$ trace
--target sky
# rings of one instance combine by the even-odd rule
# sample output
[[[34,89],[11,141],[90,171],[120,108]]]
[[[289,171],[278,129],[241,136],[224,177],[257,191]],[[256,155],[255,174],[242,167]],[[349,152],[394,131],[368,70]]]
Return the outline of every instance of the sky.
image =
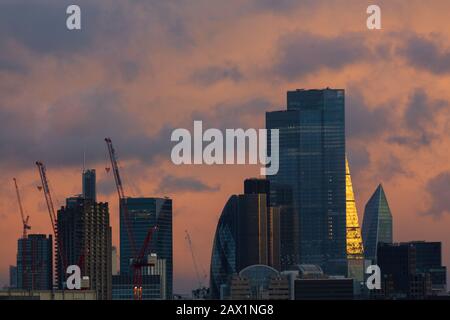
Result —
[[[196,257],[201,268],[208,274],[214,232],[221,211],[230,195],[242,193],[244,178],[259,176],[259,166],[174,166],[170,159],[170,133],[177,128],[192,129],[194,120],[202,120],[204,128],[264,128],[264,112],[285,109],[286,91],[301,88],[341,88],[346,90],[347,150],[361,224],[365,204],[379,183],[383,184],[394,219],[394,241],[422,240],[443,242],[443,263],[450,267],[450,136],[450,29],[448,0],[378,0],[382,15],[382,30],[368,30],[366,8],[374,1],[356,0],[194,0],[155,1],[151,0],[98,1],[80,0],[0,0],[0,286],[8,284],[8,266],[15,264],[16,242],[21,233],[21,223],[12,178],[17,178],[33,233],[50,233],[51,229],[43,195],[37,188],[40,183],[35,161],[40,160],[46,164],[56,207],[63,205],[66,197],[80,193],[83,157],[86,153],[86,166],[97,169],[99,200],[109,202],[114,245],[118,246],[118,203],[113,176],[104,169],[109,166],[104,138],[111,137],[118,153],[127,196],[168,196],[173,199],[174,221],[174,292],[187,293],[197,285],[192,259],[184,235],[185,229],[190,232]],[[66,7],[74,2],[82,8],[82,31],[68,31],[65,26]]]

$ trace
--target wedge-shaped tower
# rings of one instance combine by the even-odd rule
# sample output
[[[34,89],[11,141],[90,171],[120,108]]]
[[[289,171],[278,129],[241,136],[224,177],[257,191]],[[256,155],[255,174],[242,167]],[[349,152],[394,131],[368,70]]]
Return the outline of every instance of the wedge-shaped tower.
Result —
[[[377,250],[378,243],[393,243],[393,221],[392,216],[385,193],[381,184],[380,184],[372,196],[367,203],[365,207],[362,230],[363,242],[365,250],[365,258],[373,261],[371,262],[376,262]]]
[[[364,251],[363,248],[363,243],[361,235],[361,230],[359,225],[357,211],[355,203],[355,199],[352,184],[348,161],[346,159],[346,225],[347,247],[347,254],[348,258],[352,257],[363,258]]]
[[[362,281],[364,276],[364,254],[363,243],[361,235],[361,230],[359,225],[357,211],[355,203],[355,199],[349,167],[348,161],[346,158],[346,239],[348,266],[348,276],[357,280]]]

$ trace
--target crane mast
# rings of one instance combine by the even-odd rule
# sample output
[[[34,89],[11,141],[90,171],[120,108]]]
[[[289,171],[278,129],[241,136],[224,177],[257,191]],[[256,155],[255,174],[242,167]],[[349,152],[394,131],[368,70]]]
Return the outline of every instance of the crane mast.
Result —
[[[21,216],[23,227],[23,234],[22,238],[25,239],[27,238],[27,230],[31,230],[31,226],[29,224],[29,217],[28,215],[25,217],[20,194],[16,178],[13,178],[13,180],[15,185],[16,197],[17,195],[18,204]]]
[[[185,238],[188,244],[193,262],[194,268],[197,278],[199,284],[199,288],[202,288],[203,286],[202,278],[201,278],[197,262],[194,252],[193,247],[192,241],[190,235],[186,229],[185,231]]]
[[[140,251],[137,253],[135,241],[132,229],[130,225],[130,219],[126,202],[127,200],[120,175],[119,167],[116,153],[110,138],[105,138],[111,163],[113,173],[117,190],[121,212],[131,249],[133,260],[132,258],[133,282],[133,295],[135,300],[142,300],[142,268],[149,265],[148,262],[144,261],[144,257],[147,249],[150,245],[153,234],[157,229],[157,225],[149,229]]]
[[[40,175],[42,186],[42,190],[43,190],[52,227],[54,234],[57,254],[58,254],[61,261],[62,267],[61,274],[63,282],[65,278],[65,272],[67,265],[66,259],[63,253],[63,247],[61,237],[58,236],[57,219],[52,198],[47,177],[45,165],[41,162],[37,161],[36,163]]]

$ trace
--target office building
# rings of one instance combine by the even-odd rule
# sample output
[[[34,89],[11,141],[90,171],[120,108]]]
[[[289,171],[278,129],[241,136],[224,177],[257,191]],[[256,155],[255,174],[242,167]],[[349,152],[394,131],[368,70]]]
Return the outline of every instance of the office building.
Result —
[[[112,275],[117,275],[119,274],[118,267],[118,263],[117,265],[118,260],[117,249],[115,246],[112,246],[111,255],[112,263],[111,261],[112,271]]]
[[[348,161],[346,159],[346,222],[347,248],[348,270],[348,277],[360,282],[364,282],[364,254],[363,245],[360,226],[359,225],[354,193],[352,183]]]
[[[299,279],[295,280],[295,300],[351,300],[354,298],[353,291],[353,279],[343,278],[324,278],[320,279]]]
[[[377,261],[382,273],[383,278],[389,278],[392,282],[392,289],[389,297],[421,299],[428,296],[443,294],[446,292],[446,267],[442,266],[441,249],[441,242],[413,241],[411,242],[388,244],[381,243],[378,248]]]
[[[133,275],[121,274],[119,275],[114,275],[112,278],[112,300],[134,300],[134,292]],[[142,287],[142,300],[154,300],[165,299],[161,294],[161,280],[159,275],[142,275],[142,279],[141,283]]]
[[[132,275],[133,271],[131,267],[132,260],[142,247],[149,231],[157,225],[157,229],[153,234],[146,252],[148,254],[156,254],[158,258],[165,261],[165,276],[166,282],[164,285],[165,299],[172,299],[173,267],[172,222],[172,200],[168,198],[127,198],[121,206],[120,225],[120,274],[124,276]],[[132,249],[132,244],[129,237],[131,234],[136,248]],[[129,218],[124,218],[126,213]],[[126,206],[126,212],[123,211]]]
[[[51,290],[53,287],[53,251],[52,247],[53,243],[51,235],[37,234],[31,234],[26,238],[22,238],[18,240],[17,260],[17,289],[34,290]]]
[[[9,290],[0,290],[0,300],[78,300],[76,301],[85,300],[97,300],[97,292],[94,290],[32,290],[13,289]]]
[[[111,248],[112,244],[108,203],[97,203],[79,196],[66,199],[66,206],[61,207],[58,211],[58,220],[57,224],[58,232],[58,236],[62,249],[61,254],[56,255],[57,260],[58,286],[61,289],[65,288],[65,276],[64,268],[70,265],[79,265],[82,277],[89,277],[90,288],[97,291],[97,298],[101,300],[107,300],[111,299],[112,281],[112,252]]]
[[[239,272],[239,274],[232,275],[227,285],[229,288],[229,296],[224,298],[235,300],[289,300],[290,296],[288,277],[282,275],[272,267],[264,265],[253,265],[245,268]]]
[[[447,288],[447,268],[442,265],[442,242],[437,242],[414,241],[409,243],[414,246],[416,250],[416,273],[425,273],[430,275],[430,278],[432,289],[435,293],[441,293],[446,292]]]
[[[210,287],[212,299],[219,299],[221,286],[228,283],[230,277],[250,265],[265,265],[272,264],[279,265],[280,231],[279,213],[278,208],[267,207],[267,194],[268,186],[267,181],[254,179],[244,181],[244,194],[231,196],[225,206],[220,217],[215,234],[211,260]]]
[[[327,88],[323,90],[296,90],[287,92],[287,110],[266,113],[266,129],[279,129],[279,170],[277,174],[269,176],[271,193],[270,202],[272,206],[284,206],[286,212],[280,214],[282,233],[288,236],[281,243],[281,260],[282,267],[288,264],[318,264],[331,274],[347,275],[346,240],[346,197],[345,156],[345,103],[344,90]],[[271,153],[269,139],[268,149]],[[285,201],[291,198],[291,203]]]
[[[363,221],[362,234],[365,254],[365,258],[375,263],[377,255],[377,246],[381,243],[393,243],[393,219],[385,193],[381,184],[380,184],[367,203],[365,207]]]
[[[17,272],[17,267],[15,266],[9,266],[9,288],[13,288],[11,289],[17,288],[18,284],[17,283],[18,279]]]
[[[83,171],[82,178],[82,186],[83,198],[87,200],[92,200],[90,201],[96,202],[96,173],[95,169],[88,169]]]

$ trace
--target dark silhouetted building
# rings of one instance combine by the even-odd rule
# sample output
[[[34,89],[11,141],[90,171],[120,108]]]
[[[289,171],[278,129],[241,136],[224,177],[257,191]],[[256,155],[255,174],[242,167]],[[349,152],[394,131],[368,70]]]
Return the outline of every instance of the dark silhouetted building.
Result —
[[[17,262],[17,289],[34,290],[51,290],[53,287],[53,264],[52,235],[47,236],[43,234],[30,234],[26,239],[22,238],[18,240]]]
[[[378,247],[377,262],[381,270],[383,280],[387,279],[392,282],[391,297],[403,298],[422,299],[432,295],[446,292],[446,267],[441,265],[441,242],[434,242],[415,241],[411,242],[392,244],[380,243]]]
[[[98,203],[80,196],[66,199],[66,206],[61,207],[58,211],[57,227],[62,247],[63,262],[61,259],[61,254],[56,255],[57,259],[58,285],[60,289],[64,289],[66,276],[62,266],[77,265],[81,268],[81,275],[89,277],[89,285],[91,289],[96,290],[97,294],[97,298],[102,300],[111,299],[112,281],[112,265],[111,250],[112,242],[108,203]]]
[[[435,242],[415,241],[410,243],[415,247],[416,251],[416,271],[419,273],[426,273],[430,274],[430,278],[433,291],[438,292],[446,292],[447,288],[446,275],[447,277],[447,268],[442,265],[442,242]]]
[[[9,288],[17,288],[17,283],[18,279],[17,274],[17,267],[15,266],[10,266],[9,269]]]
[[[346,242],[346,188],[345,165],[345,90],[328,88],[321,90],[296,90],[287,92],[287,110],[266,113],[266,129],[279,129],[279,170],[277,174],[269,176],[271,193],[270,202],[272,206],[284,205],[284,212],[280,212],[282,234],[289,235],[286,240],[282,238],[281,249],[282,267],[288,264],[319,264],[328,274],[347,275]],[[268,148],[271,153],[270,138]],[[291,197],[291,203],[285,203]]]
[[[83,195],[84,199],[89,200],[96,202],[96,173],[95,169],[88,169],[83,172],[82,179],[82,187]]]
[[[165,294],[164,299],[172,299],[173,291],[173,260],[172,227],[172,200],[168,198],[127,198],[123,205],[127,207],[128,217],[128,226],[134,238],[135,250],[139,251],[143,245],[146,237],[150,229],[157,226],[157,230],[153,233],[147,253],[152,253],[157,254],[158,258],[165,261],[165,282],[163,290]],[[127,230],[127,223],[124,219],[124,213],[121,205],[120,226],[120,276],[128,276],[134,274],[131,265],[132,260],[135,256],[129,237]]]
[[[244,183],[244,194],[231,196],[224,208],[218,223],[214,240],[211,262],[211,295],[215,300],[221,297],[221,286],[226,285],[230,276],[251,265],[271,265],[275,267],[279,267],[280,235],[280,212],[279,208],[268,207],[267,197],[270,189],[268,180],[263,179],[247,179]]]
[[[329,278],[315,279],[312,278],[308,279],[299,279],[295,280],[295,300],[351,300],[354,298],[353,291],[353,279],[341,278]]]
[[[134,300],[133,289],[133,275],[127,275],[121,274],[119,275],[114,275],[112,278],[113,283],[112,286],[112,300]],[[161,280],[159,275],[142,275],[142,300],[156,300],[163,299],[163,296],[161,294]]]
[[[365,206],[362,231],[365,258],[374,262],[376,262],[377,252],[377,246],[381,243],[393,243],[393,221],[392,216],[385,193],[381,184],[380,184]]]

